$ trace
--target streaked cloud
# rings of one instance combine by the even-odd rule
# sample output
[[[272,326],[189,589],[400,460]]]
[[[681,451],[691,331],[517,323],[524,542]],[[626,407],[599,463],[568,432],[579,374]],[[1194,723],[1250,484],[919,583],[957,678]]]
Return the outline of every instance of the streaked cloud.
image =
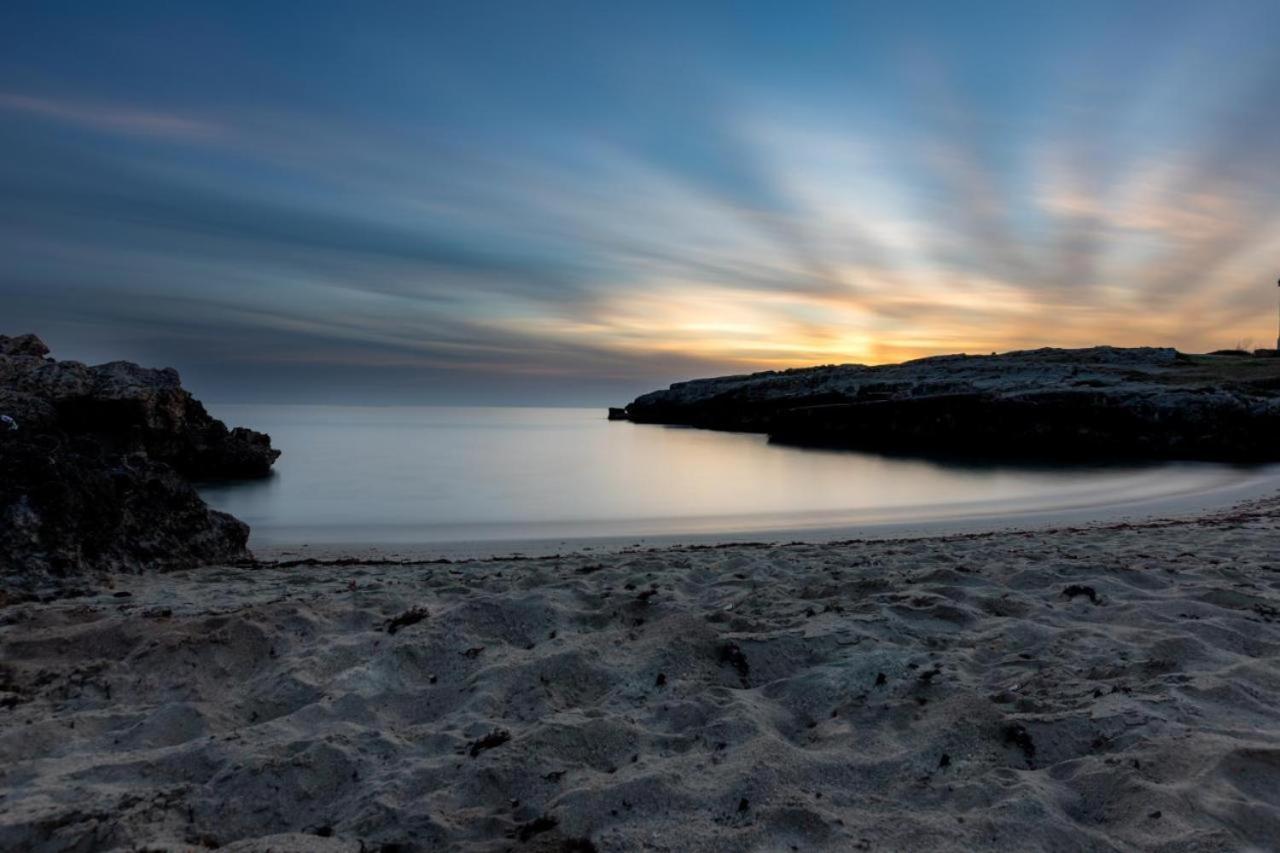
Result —
[[[223,135],[224,129],[215,123],[185,116],[149,111],[116,104],[98,104],[72,101],[0,91],[0,111],[16,112],[86,127],[94,130],[121,134],[195,140],[211,139]]]
[[[189,24],[179,10],[79,24],[26,13],[26,43],[0,57],[7,88],[0,95],[0,297],[13,330],[45,333],[60,353],[86,358],[130,357],[184,366],[227,398],[287,386],[298,395],[395,397],[582,398],[574,389],[607,389],[611,400],[694,374],[1045,345],[1168,344],[1195,351],[1271,339],[1280,249],[1280,174],[1275,173],[1280,62],[1266,35],[1280,11],[1258,2],[1216,14],[1193,2],[1164,5],[1160,26],[1112,4],[979,12],[937,3],[924,18],[867,7],[828,16],[813,7],[747,11],[733,30],[705,10],[647,7],[619,19],[615,8],[482,15],[441,7],[364,13],[357,63],[353,31],[322,15],[284,40],[275,9],[210,11],[190,43],[164,36]],[[91,47],[81,54],[36,49],[78,27]],[[126,39],[134,50],[107,63],[110,39]]]

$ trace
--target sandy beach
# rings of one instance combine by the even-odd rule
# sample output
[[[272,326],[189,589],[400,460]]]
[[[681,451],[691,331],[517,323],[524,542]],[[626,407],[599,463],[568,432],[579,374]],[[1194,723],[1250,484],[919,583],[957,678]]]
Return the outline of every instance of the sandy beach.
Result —
[[[984,853],[988,851],[1280,853],[1280,0],[1042,3],[450,3],[11,3],[0,4],[0,829],[0,853]]]
[[[1084,528],[835,543],[677,547],[517,559],[372,564],[340,559],[85,579],[80,597],[8,603],[0,612],[0,849],[47,851],[103,849],[281,851],[550,850],[1177,850],[1276,849],[1280,834],[1280,498],[1200,517]]]

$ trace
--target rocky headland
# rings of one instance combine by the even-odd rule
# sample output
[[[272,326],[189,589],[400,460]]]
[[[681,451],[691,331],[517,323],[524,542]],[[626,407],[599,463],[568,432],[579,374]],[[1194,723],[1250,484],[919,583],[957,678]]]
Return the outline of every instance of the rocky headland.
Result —
[[[1238,354],[1187,355],[1170,348],[1095,347],[1086,349],[1041,349],[986,356],[948,355],[883,366],[837,365],[687,381],[639,397],[622,410],[610,410],[610,419],[767,433],[773,440],[794,444],[884,451],[1031,458],[1112,458],[1203,459],[1254,461],[1280,459],[1280,358]]]
[[[208,414],[200,402],[182,387],[177,371],[144,368],[124,361],[93,366],[49,358],[49,348],[33,334],[17,337],[0,336],[0,563],[4,588],[9,595],[48,580],[92,571],[135,571],[178,568],[245,558],[249,527],[232,516],[210,509],[195,491],[192,480],[265,477],[279,454],[265,434],[242,428],[231,429]]]

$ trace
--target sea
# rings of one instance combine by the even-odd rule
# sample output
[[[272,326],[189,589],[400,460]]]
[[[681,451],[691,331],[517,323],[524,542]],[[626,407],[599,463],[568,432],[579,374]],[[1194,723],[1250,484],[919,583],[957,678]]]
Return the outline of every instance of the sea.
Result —
[[[1223,507],[1280,489],[1280,467],[1200,463],[1032,465],[914,458],[862,452],[804,449],[770,443],[764,435],[607,421],[604,409],[491,407],[385,407],[221,405],[209,408],[226,422],[268,432],[282,453],[272,477],[260,481],[200,486],[207,502],[251,524],[250,546],[487,544],[491,549],[540,550],[587,542],[628,544],[756,540],[816,540],[1134,519]]]

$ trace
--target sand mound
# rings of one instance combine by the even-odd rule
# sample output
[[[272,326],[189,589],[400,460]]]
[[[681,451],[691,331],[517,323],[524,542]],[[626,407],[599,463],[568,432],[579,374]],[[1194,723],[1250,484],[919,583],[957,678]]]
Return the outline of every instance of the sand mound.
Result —
[[[133,578],[86,598],[7,607],[0,612],[0,848],[13,851],[212,847],[241,851],[930,849],[1213,850],[1280,846],[1280,507],[1274,502],[1227,516],[1173,524],[844,544],[701,548],[464,564],[211,570]]]

